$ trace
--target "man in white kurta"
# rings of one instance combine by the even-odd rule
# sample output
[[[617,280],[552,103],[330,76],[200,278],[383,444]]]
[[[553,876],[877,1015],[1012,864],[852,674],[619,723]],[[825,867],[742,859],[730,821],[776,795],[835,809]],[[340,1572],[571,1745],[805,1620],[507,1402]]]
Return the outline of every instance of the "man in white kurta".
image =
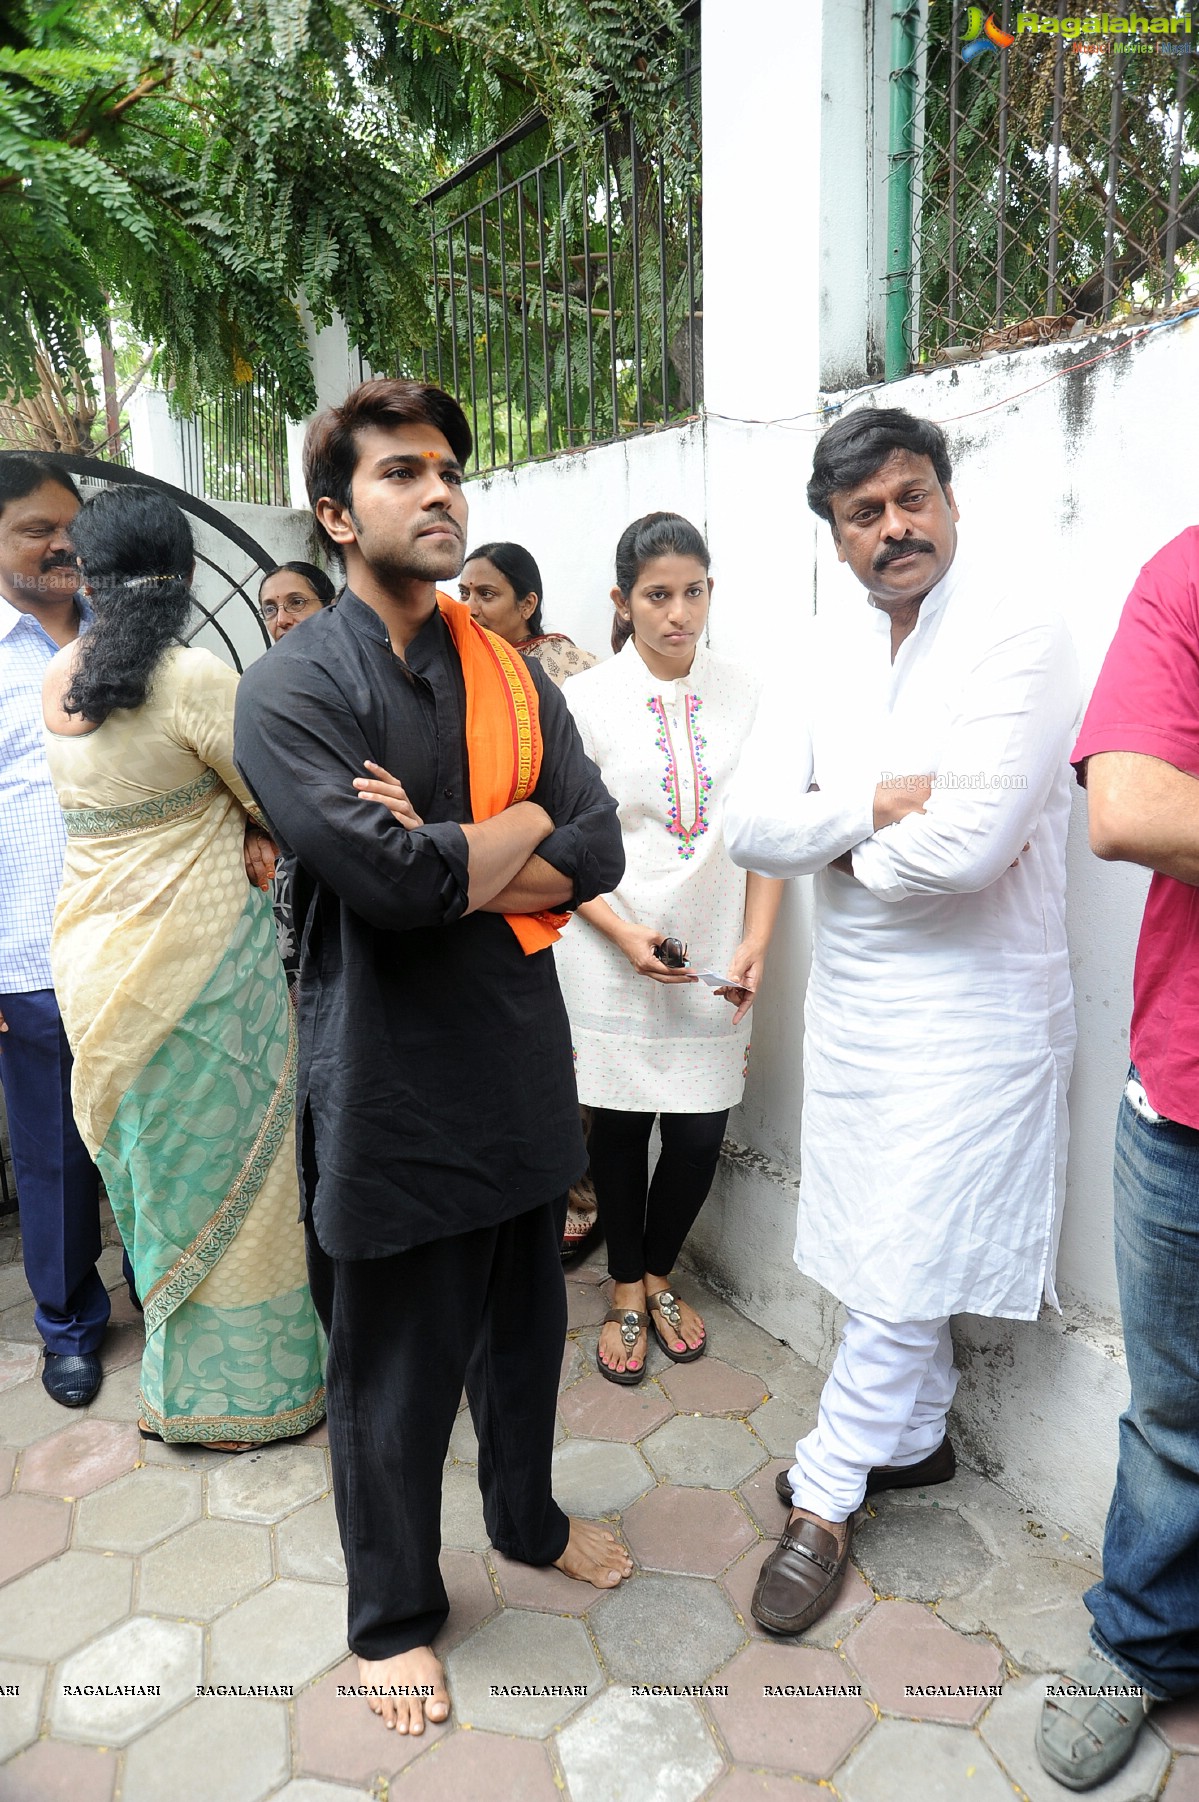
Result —
[[[967,562],[959,553],[948,455],[940,429],[897,409],[850,414],[827,432],[817,451],[808,502],[830,523],[839,555],[863,586],[822,604],[785,683],[765,697],[725,808],[726,843],[735,862],[769,876],[815,876],[814,947],[805,1010],[804,1099],[796,1263],[848,1309],[848,1322],[813,1431],[799,1445],[786,1486],[794,1505],[784,1536],[764,1567],[752,1611],[768,1629],[799,1632],[831,1605],[848,1557],[852,1516],[868,1490],[947,1480],[955,1467],[944,1425],[956,1382],[948,1317],[959,1312],[1032,1320],[1052,1290],[1075,1025],[1063,914],[1070,740],[1081,696],[1073,654],[1062,620],[1004,572],[984,544]]]

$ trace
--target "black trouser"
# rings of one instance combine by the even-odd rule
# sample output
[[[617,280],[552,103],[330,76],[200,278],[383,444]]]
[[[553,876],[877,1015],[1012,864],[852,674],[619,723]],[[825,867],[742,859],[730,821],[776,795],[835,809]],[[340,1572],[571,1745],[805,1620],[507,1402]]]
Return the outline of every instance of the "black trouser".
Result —
[[[669,1273],[711,1187],[730,1110],[704,1114],[660,1114],[593,1108],[589,1143],[590,1167],[601,1221],[607,1238],[609,1274],[620,1283],[636,1283],[648,1272],[663,1276]],[[661,1152],[651,1182],[648,1173],[648,1147],[655,1117],[660,1122]]]
[[[533,1564],[550,1564],[564,1552],[570,1526],[551,1494],[551,1464],[557,1391],[566,1324],[565,1290],[559,1254],[565,1202],[558,1200],[504,1222],[377,1259],[344,1260],[327,1257],[309,1226],[307,1241],[311,1292],[329,1338],[327,1405],[335,1504],[349,1578],[349,1648],[373,1661],[430,1643],[448,1616],[448,1600],[439,1569],[442,1470],[464,1383],[479,1442],[479,1480],[490,1541],[505,1557]]]

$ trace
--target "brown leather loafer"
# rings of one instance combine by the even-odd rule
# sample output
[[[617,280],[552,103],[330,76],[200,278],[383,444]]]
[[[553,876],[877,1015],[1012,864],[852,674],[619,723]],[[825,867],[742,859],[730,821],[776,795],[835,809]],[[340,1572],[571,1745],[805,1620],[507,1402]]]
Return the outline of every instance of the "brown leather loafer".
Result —
[[[797,1634],[827,1612],[837,1592],[848,1561],[852,1535],[852,1521],[847,1522],[844,1545],[839,1551],[836,1537],[814,1521],[802,1517],[782,1533],[778,1545],[763,1563],[751,1603],[751,1615],[760,1625],[777,1634]]]
[[[887,1490],[914,1487],[925,1487],[947,1482],[956,1474],[956,1459],[951,1440],[946,1436],[939,1447],[923,1459],[914,1464],[901,1467],[882,1466],[874,1468],[868,1474],[864,1493],[868,1496]],[[779,1500],[790,1509],[794,1504],[787,1471],[777,1474],[775,1487]]]

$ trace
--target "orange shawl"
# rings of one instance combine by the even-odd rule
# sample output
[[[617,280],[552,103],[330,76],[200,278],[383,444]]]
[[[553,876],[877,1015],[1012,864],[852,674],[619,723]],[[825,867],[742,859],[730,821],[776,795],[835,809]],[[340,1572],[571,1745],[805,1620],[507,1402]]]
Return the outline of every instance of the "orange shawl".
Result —
[[[438,592],[438,606],[459,654],[466,692],[466,729],[472,814],[476,823],[493,817],[506,808],[530,797],[536,787],[543,755],[537,689],[532,674],[519,653],[474,621],[468,607]],[[551,945],[560,935],[558,928],[567,922],[569,915],[549,912],[504,915],[526,955]]]

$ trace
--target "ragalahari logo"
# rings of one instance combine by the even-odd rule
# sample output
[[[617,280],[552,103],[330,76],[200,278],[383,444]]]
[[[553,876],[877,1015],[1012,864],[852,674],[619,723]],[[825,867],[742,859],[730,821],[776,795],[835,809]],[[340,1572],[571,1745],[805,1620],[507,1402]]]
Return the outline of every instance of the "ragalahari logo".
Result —
[[[998,26],[992,13],[984,13],[980,6],[972,5],[966,9],[967,28],[962,35],[962,61],[969,63],[990,49],[998,50],[1009,48],[1015,41],[1015,37]]]

